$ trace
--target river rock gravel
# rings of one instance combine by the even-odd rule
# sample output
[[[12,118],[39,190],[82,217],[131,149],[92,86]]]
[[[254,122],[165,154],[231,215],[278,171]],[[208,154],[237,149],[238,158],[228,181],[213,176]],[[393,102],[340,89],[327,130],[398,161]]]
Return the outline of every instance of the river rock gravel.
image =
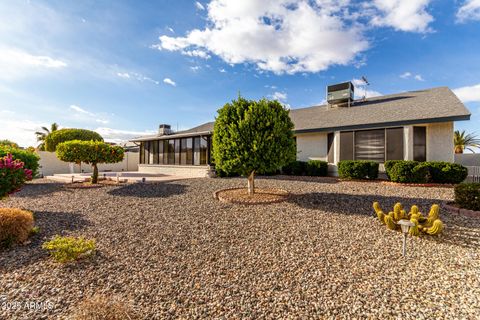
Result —
[[[452,188],[427,188],[387,185],[376,182],[351,182],[332,179],[276,176],[256,179],[257,187],[285,189],[291,193],[288,202],[248,206],[222,203],[211,196],[218,189],[246,186],[246,179],[193,179],[170,182],[129,184],[91,189],[66,189],[59,184],[38,180],[25,186],[23,190],[0,203],[0,207],[18,207],[33,211],[41,231],[26,245],[0,251],[0,319],[65,319],[87,298],[97,294],[114,297],[128,303],[143,319],[278,319],[359,318],[444,319],[451,318],[476,319],[480,318],[480,219],[453,215],[441,210],[441,218],[446,226],[444,234],[437,237],[425,236],[408,239],[408,258],[401,257],[401,233],[388,230],[373,217],[372,201],[379,201],[385,209],[400,200],[406,207],[416,204],[426,213],[431,204],[453,201]],[[56,234],[96,238],[98,253],[91,259],[67,265],[55,264],[41,247],[42,243]]]

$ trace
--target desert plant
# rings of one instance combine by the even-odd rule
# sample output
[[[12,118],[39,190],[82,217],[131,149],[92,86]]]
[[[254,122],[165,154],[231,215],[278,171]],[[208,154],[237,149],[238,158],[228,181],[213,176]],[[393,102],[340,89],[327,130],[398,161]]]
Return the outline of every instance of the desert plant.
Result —
[[[0,146],[0,157],[3,157],[11,153],[13,160],[18,160],[24,163],[24,168],[32,171],[32,176],[34,176],[38,173],[39,163],[40,157],[36,153],[29,150],[24,150],[16,148],[9,146]]]
[[[463,153],[465,149],[470,150],[468,151],[474,152],[473,148],[480,148],[480,140],[476,135],[472,133],[468,134],[465,133],[465,131],[459,132],[461,131],[457,130],[454,133],[454,149],[455,153]]]
[[[239,97],[238,99],[226,104],[220,109],[214,125],[213,142],[213,157],[215,161],[215,166],[228,173],[237,173],[248,178],[248,190],[251,196],[254,192],[254,175],[275,171],[293,161],[296,155],[294,139],[292,131],[294,127],[289,115],[289,111],[277,101],[271,101],[264,99],[257,101],[249,100]]]
[[[462,183],[455,186],[454,190],[455,198],[454,202],[462,208],[471,210],[480,211],[480,183]]]
[[[0,208],[0,247],[8,247],[15,243],[24,243],[28,238],[34,228],[34,221],[32,212],[15,208]]]
[[[378,176],[378,166],[379,166],[378,162],[373,161],[357,160],[343,160],[338,163],[338,173],[341,178],[348,179],[376,179]]]
[[[57,147],[56,154],[59,159],[66,162],[72,162],[76,163],[83,162],[92,165],[93,169],[92,179],[92,183],[98,183],[98,164],[105,163],[116,163],[122,161],[124,156],[124,149],[119,146],[112,146],[102,141],[86,141],[74,140],[61,143]]]
[[[64,237],[56,235],[52,240],[45,242],[42,246],[43,249],[47,250],[54,259],[58,262],[63,263],[75,261],[85,257],[91,256],[95,252],[96,246],[94,239],[86,239],[82,237],[74,238],[76,237]]]
[[[70,319],[75,320],[102,320],[106,319],[111,320],[141,319],[129,304],[116,298],[112,298],[111,296],[99,295],[97,294],[81,302],[75,309]]]
[[[32,171],[24,168],[24,163],[18,160],[14,160],[11,154],[5,156],[0,158],[0,199],[10,194],[19,190],[24,185],[25,181],[32,179]]]
[[[440,234],[444,228],[443,222],[439,219],[439,213],[440,207],[436,204],[432,205],[429,213],[428,218],[424,218],[416,205],[412,206],[409,213],[404,210],[401,203],[396,203],[392,211],[387,215],[384,214],[378,202],[373,202],[373,208],[377,217],[381,223],[386,225],[389,230],[400,230],[398,222],[403,219],[412,221],[411,222],[415,225],[409,229],[409,234],[413,236],[418,236],[422,232],[431,235],[435,235]]]
[[[101,135],[94,131],[83,129],[67,128],[69,129],[61,129],[51,133],[46,136],[45,141],[45,150],[52,152],[56,151],[57,145],[64,142],[69,141],[75,140],[90,141],[103,141]]]
[[[328,162],[324,161],[316,160],[309,160],[306,164],[306,175],[311,176],[327,176],[328,172]]]
[[[45,141],[47,137],[49,134],[58,130],[58,124],[56,123],[52,123],[50,129],[49,129],[46,127],[41,127],[42,131],[38,131],[34,133],[37,137],[37,141],[41,143],[38,145],[38,149],[42,151],[45,151]]]
[[[2,139],[4,140],[0,140],[0,146],[6,146],[14,148],[19,148],[19,145],[16,143],[12,141],[7,139]]]

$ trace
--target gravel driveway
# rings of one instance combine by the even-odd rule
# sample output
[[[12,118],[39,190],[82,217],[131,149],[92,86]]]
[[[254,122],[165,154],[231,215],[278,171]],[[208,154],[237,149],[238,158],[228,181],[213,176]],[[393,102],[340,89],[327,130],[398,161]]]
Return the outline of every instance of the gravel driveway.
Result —
[[[23,191],[0,203],[0,207],[19,207],[34,211],[41,233],[33,238],[30,244],[0,253],[0,300],[9,302],[10,307],[16,303],[49,301],[52,309],[0,308],[0,319],[19,319],[64,318],[85,298],[97,293],[120,298],[131,303],[144,319],[186,318],[255,319],[302,318],[394,318],[411,319],[480,318],[480,219],[455,217],[441,211],[446,227],[444,236],[409,239],[409,259],[401,258],[401,234],[388,230],[373,218],[371,204],[376,200],[386,207],[400,200],[406,207],[416,203],[424,213],[431,204],[452,200],[453,192],[451,188],[429,188],[401,187],[369,182],[337,182],[331,179],[314,178],[292,179],[288,177],[272,177],[256,180],[258,187],[270,186],[290,190],[293,194],[289,202],[260,206],[243,206],[221,203],[213,199],[212,194],[216,189],[247,185],[244,179],[196,179],[162,183],[133,184],[81,190],[63,189],[61,185],[40,180],[26,186]],[[96,238],[99,252],[92,260],[64,266],[54,263],[41,248],[41,243],[56,234],[81,235]]]

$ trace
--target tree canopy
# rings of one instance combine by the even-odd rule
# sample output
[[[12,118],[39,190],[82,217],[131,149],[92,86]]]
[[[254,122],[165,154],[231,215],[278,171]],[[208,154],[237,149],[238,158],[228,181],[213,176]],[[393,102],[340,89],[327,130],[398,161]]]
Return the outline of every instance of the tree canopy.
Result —
[[[98,169],[97,165],[103,163],[116,163],[122,161],[124,156],[124,149],[119,146],[112,146],[102,141],[89,141],[74,140],[61,143],[57,145],[56,154],[59,159],[66,162],[72,162],[77,163],[84,162],[93,166],[92,183],[97,183],[98,179]]]
[[[57,123],[52,123],[50,129],[49,129],[46,127],[41,127],[42,131],[38,131],[34,133],[37,137],[37,141],[41,143],[38,145],[38,149],[41,151],[45,151],[45,141],[47,136],[51,133],[58,130],[58,126],[59,127]]]
[[[19,148],[19,145],[16,143],[10,140],[6,139],[2,139],[1,141],[0,139],[0,146],[7,146],[15,148]]]
[[[45,137],[45,150],[52,152],[56,151],[57,145],[64,142],[69,141],[75,140],[90,141],[103,141],[101,135],[96,132],[90,130],[82,129],[68,128],[66,129],[62,129],[52,132]]]
[[[253,179],[255,173],[265,173],[274,171],[295,160],[296,154],[295,143],[293,137],[293,130],[294,126],[289,116],[289,111],[276,100],[272,101],[265,99],[257,101],[240,98],[226,104],[220,109],[214,125],[213,140],[213,156],[216,168],[229,173],[236,173],[249,177],[249,193],[254,193]]]

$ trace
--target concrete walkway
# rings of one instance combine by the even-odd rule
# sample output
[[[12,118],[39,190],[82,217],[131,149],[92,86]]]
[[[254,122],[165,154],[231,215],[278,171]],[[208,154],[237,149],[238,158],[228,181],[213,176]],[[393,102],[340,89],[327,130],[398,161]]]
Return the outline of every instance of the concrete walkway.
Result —
[[[174,175],[156,174],[151,173],[131,172],[99,172],[99,178],[106,178],[110,180],[116,180],[118,175],[119,181],[134,182],[142,182],[143,180],[146,182],[172,181],[177,180],[189,179],[190,177]],[[55,174],[52,176],[47,176],[46,178],[54,181],[67,183],[78,182],[82,182],[89,181],[92,173],[73,173],[71,174]]]

